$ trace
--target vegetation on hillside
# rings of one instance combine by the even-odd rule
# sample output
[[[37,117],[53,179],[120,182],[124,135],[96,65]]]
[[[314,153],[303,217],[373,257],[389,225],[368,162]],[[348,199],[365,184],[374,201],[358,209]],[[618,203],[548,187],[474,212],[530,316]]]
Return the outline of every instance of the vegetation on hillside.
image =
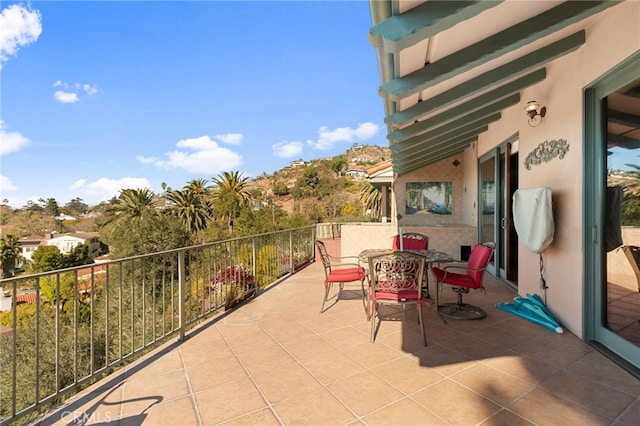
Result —
[[[118,196],[96,206],[90,206],[78,197],[62,206],[53,198],[30,201],[23,207],[15,210],[6,205],[0,205],[0,223],[3,235],[15,238],[79,231],[99,232],[101,241],[109,246],[112,258],[120,258],[257,233],[261,233],[326,221],[365,221],[378,219],[379,199],[374,188],[362,177],[345,176],[344,172],[349,169],[364,170],[367,166],[388,158],[388,148],[373,146],[354,146],[343,155],[307,162],[301,165],[287,167],[270,175],[264,174],[252,181],[240,171],[226,171],[209,179],[193,179],[178,190],[162,185],[163,193],[156,193],[148,188],[124,188]],[[87,259],[76,253],[66,260],[58,254],[46,252],[35,257],[42,259],[36,267],[32,264],[25,270],[32,272],[48,270],[56,264],[65,267],[86,263]],[[3,262],[11,263],[12,246],[3,243]],[[75,220],[64,220],[72,216]]]

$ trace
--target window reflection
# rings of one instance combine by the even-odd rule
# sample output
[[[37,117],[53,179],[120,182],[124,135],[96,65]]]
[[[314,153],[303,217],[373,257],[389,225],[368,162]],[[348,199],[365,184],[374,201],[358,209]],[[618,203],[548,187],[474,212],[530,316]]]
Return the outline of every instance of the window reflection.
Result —
[[[605,209],[606,226],[605,233],[607,257],[607,285],[603,289],[607,304],[602,320],[604,326],[635,345],[640,346],[640,79],[632,84],[608,96],[604,101],[607,124],[607,181]]]

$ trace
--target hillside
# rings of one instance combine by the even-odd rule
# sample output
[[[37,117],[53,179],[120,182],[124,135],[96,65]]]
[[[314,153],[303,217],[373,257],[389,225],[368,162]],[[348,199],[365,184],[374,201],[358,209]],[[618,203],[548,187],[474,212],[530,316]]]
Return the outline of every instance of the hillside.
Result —
[[[343,154],[309,161],[297,160],[270,175],[265,174],[249,181],[249,190],[256,199],[255,206],[261,203],[272,203],[289,214],[299,212],[313,220],[331,220],[342,215],[356,215],[360,210],[359,184],[366,179],[366,169],[390,158],[390,148],[372,145],[354,145]],[[48,212],[50,203],[57,208],[57,204],[54,199],[48,199],[49,204],[31,203],[31,208],[13,209],[7,205],[0,204],[0,235],[12,234],[21,237],[32,235],[43,235],[47,232],[55,231],[59,232],[96,231],[96,220],[104,209],[104,205],[89,207],[79,200],[74,200],[80,209],[70,209],[69,205],[65,206],[65,212],[75,214],[77,221],[56,221],[54,215]]]
[[[307,167],[311,166],[317,169],[319,178],[330,181],[343,180],[344,191],[338,190],[330,195],[334,202],[340,204],[355,202],[359,199],[357,188],[358,183],[366,179],[365,173],[367,168],[390,158],[390,148],[374,145],[354,145],[343,154],[332,157],[327,157],[308,161],[298,160],[292,161],[290,165],[279,170],[270,175],[263,175],[251,181],[251,188],[259,190],[269,198],[279,207],[291,214],[295,212],[296,208],[292,191],[303,176]],[[306,197],[299,197],[297,201],[303,206],[316,203],[319,195],[310,195]],[[275,183],[284,184],[289,191],[288,195],[275,195],[273,189]],[[340,176],[332,169],[332,165],[343,155],[346,162],[341,168]]]

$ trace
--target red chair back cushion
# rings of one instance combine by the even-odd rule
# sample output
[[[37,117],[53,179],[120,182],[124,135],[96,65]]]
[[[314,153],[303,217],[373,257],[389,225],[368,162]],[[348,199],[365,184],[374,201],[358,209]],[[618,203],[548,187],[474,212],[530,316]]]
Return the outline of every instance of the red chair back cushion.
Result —
[[[428,241],[419,239],[411,238],[405,238],[403,237],[402,241],[404,250],[428,250]],[[393,243],[392,246],[393,250],[400,250],[399,238],[396,234],[393,239]]]
[[[487,265],[493,252],[492,249],[481,244],[477,244],[473,249],[470,255],[468,263],[468,268],[467,275],[473,279],[477,284],[481,281],[484,271],[484,269]],[[482,269],[479,271],[473,271],[478,269]]]

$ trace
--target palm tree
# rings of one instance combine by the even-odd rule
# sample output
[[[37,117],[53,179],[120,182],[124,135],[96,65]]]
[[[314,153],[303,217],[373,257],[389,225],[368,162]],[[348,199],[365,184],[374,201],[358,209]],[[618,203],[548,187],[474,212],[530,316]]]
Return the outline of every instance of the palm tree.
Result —
[[[183,189],[192,191],[199,195],[203,195],[207,193],[210,188],[208,184],[208,179],[193,179],[186,184]]]
[[[381,215],[382,197],[382,193],[377,189],[373,185],[367,181],[364,181],[361,186],[360,191],[360,199],[364,206],[365,210],[370,210],[371,214],[374,219],[379,219]]]
[[[125,189],[121,190],[117,203],[109,207],[109,212],[113,215],[109,222],[117,218],[136,219],[140,219],[148,212],[155,213],[155,208],[158,204],[158,200],[155,196],[154,192],[147,188],[142,189]]]
[[[0,278],[6,278],[14,276],[16,265],[16,261],[20,256],[21,250],[21,246],[19,245],[17,237],[9,234],[10,235],[4,235],[0,237]]]
[[[227,218],[230,231],[233,232],[233,219],[239,211],[242,206],[248,203],[251,197],[248,188],[248,177],[244,177],[239,171],[234,171],[230,172],[225,172],[211,179],[214,185],[214,207],[220,215]]]
[[[192,235],[207,228],[208,222],[211,216],[211,205],[207,200],[204,192],[199,192],[194,188],[189,185],[182,190],[172,190],[166,193],[166,200],[170,203],[169,212],[182,221],[188,232]]]

